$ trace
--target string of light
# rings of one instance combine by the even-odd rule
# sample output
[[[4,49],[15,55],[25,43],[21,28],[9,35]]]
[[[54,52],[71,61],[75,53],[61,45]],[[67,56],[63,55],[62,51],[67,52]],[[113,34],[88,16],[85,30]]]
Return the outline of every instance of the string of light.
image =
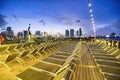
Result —
[[[94,38],[96,38],[96,32],[95,21],[92,8],[92,3],[91,5],[90,0],[88,0],[88,4],[90,16],[91,21],[93,29],[94,34]]]

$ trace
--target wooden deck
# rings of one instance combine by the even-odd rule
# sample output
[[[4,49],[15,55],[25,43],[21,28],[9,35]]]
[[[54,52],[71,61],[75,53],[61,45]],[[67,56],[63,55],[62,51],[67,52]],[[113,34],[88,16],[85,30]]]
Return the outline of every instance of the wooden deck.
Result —
[[[77,68],[75,72],[75,77],[71,80],[104,80],[104,79],[99,69],[95,63],[91,54],[88,49],[87,45],[84,43],[81,45],[81,54],[80,52],[81,56],[81,59],[79,65],[77,65]]]

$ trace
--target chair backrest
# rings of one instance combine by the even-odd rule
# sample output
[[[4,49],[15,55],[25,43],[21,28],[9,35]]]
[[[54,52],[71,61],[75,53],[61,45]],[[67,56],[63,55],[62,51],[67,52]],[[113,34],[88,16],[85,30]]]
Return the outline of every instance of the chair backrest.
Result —
[[[17,46],[18,45],[11,45],[10,47],[9,45],[8,51],[11,50],[15,49]]]
[[[17,57],[18,53],[14,53],[16,54],[12,54],[8,55],[7,60],[6,58],[6,62],[9,62],[13,60]]]
[[[30,54],[34,54],[38,52],[39,50],[40,49],[36,49]]]
[[[18,49],[22,48],[24,44],[17,44],[19,45],[15,48]]]
[[[0,52],[7,50],[8,46],[2,46],[4,47],[0,47]]]
[[[45,49],[47,47],[43,47],[39,50],[41,51]]]
[[[31,43],[27,43],[23,45],[23,47],[27,47],[31,45]]]
[[[59,80],[63,79],[66,73],[69,68],[69,66],[64,67],[58,74],[57,72],[56,76],[51,80]]]
[[[120,41],[117,41],[117,48],[120,49]]]
[[[72,72],[68,70],[65,76],[65,80],[71,80],[73,76]]]
[[[25,51],[25,53],[24,51],[20,57],[23,57],[27,55],[28,53],[29,55],[29,51]]]

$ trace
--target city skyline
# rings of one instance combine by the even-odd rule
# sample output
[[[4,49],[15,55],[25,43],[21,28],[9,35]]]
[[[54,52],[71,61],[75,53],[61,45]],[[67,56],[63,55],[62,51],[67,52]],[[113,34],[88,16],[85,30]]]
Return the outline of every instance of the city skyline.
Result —
[[[84,33],[89,34],[93,34],[93,32],[90,18],[88,4],[88,0],[1,0],[0,3],[0,26],[11,27],[15,32],[15,33],[23,31],[28,29],[28,24],[31,23],[31,29],[32,33],[36,33],[34,32],[38,30],[45,32],[43,31],[49,32],[65,34],[64,30],[72,28],[74,29],[81,28],[83,29]],[[115,32],[120,35],[120,31],[119,33],[120,27],[120,11],[119,6],[120,8],[119,1],[120,0],[101,0],[97,1],[93,0],[90,0],[91,4],[92,4],[93,12],[95,20],[97,32],[97,34],[107,34],[113,32]]]

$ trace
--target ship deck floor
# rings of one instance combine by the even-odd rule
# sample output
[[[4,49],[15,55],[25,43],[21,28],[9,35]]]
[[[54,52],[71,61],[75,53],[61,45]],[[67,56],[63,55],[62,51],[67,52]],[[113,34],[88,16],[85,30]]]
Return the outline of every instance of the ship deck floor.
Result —
[[[81,45],[81,51],[80,55],[81,53],[81,58],[80,62],[77,66],[77,68],[75,72],[75,77],[71,80],[104,80],[102,74],[99,69],[95,62],[94,63],[94,59],[91,54],[89,50],[88,49],[87,45],[84,43]]]

